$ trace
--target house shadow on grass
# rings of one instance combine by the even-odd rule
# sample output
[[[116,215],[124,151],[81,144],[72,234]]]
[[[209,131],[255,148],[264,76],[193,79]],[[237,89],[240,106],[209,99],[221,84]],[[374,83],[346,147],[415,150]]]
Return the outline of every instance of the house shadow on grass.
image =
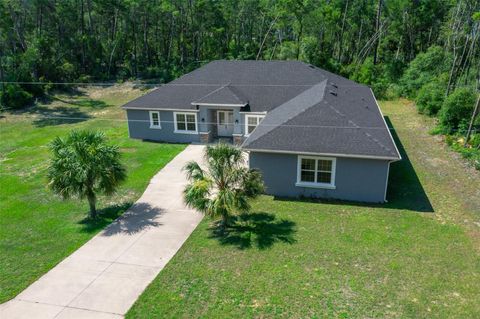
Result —
[[[408,156],[404,147],[394,128],[391,132],[393,138],[402,157],[403,160],[391,163],[390,170],[387,194],[388,203],[384,206],[396,209],[403,209],[421,212],[435,212],[428,197]],[[388,117],[385,117],[386,122],[389,127],[393,128],[393,124]]]
[[[275,200],[284,201],[322,202],[330,204],[348,205],[353,206],[385,208],[408,210],[426,213],[432,213],[434,210],[409,158],[408,155],[395,130],[391,130],[392,136],[403,159],[390,164],[389,177],[387,193],[387,198],[388,202],[383,204],[367,203],[349,201],[325,199],[303,198],[298,199],[292,198],[287,198],[275,197]],[[388,117],[385,117],[388,127],[394,127]]]
[[[294,222],[289,220],[284,219],[278,220],[274,214],[263,212],[257,212],[244,214],[234,218],[226,229],[221,228],[216,225],[210,228],[210,237],[218,240],[223,245],[230,245],[235,246],[240,250],[251,248],[254,246],[261,250],[269,248],[276,243],[285,243],[292,244],[296,242],[293,236],[296,231]]]
[[[126,202],[126,203],[115,205],[99,210],[97,219],[93,219],[88,217],[80,222],[84,227],[83,230],[90,233],[105,228],[103,236],[110,236],[122,233],[125,234],[132,235],[141,231],[147,228],[162,225],[154,220],[164,212],[160,209],[156,208],[146,203],[136,203]]]

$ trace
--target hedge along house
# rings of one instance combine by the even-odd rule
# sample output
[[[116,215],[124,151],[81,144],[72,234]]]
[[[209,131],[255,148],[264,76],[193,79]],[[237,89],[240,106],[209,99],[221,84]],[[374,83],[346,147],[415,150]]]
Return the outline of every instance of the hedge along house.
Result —
[[[147,140],[188,143],[209,143],[221,138],[229,138],[249,153],[249,167],[258,169],[262,172],[268,194],[284,197],[304,196],[370,202],[385,202],[390,163],[401,158],[371,89],[342,77],[299,61],[214,61],[122,106],[126,109],[130,137]]]

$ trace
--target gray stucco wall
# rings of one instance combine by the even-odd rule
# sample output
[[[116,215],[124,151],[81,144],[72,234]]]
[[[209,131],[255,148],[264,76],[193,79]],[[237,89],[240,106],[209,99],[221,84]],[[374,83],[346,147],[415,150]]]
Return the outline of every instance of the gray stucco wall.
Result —
[[[173,111],[160,111],[160,115],[161,129],[154,128],[150,128],[149,110],[127,110],[129,136],[132,138],[148,140],[161,141],[176,143],[184,143],[199,142],[200,138],[198,134],[190,134],[174,133],[174,126]],[[198,128],[198,115],[197,117],[197,130]]]
[[[294,154],[283,154],[256,152],[250,152],[249,157],[249,164],[251,168],[257,168],[262,172],[267,194],[283,197],[296,197],[303,196],[308,197],[327,198],[367,202],[384,202],[386,186],[386,182],[388,175],[389,162],[384,160],[346,158],[336,157],[336,166],[335,189],[325,189],[301,187],[296,187],[297,177],[297,164],[298,156]]]

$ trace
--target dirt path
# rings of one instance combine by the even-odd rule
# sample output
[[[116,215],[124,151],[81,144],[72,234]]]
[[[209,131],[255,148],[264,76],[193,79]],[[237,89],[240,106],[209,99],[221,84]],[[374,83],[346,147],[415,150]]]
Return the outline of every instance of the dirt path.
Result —
[[[434,217],[438,219],[443,223],[454,223],[463,227],[474,240],[477,248],[480,252],[480,173],[466,163],[461,156],[453,151],[446,145],[441,136],[434,136],[428,133],[435,125],[434,119],[418,114],[412,102],[406,100],[380,102],[383,113],[392,124],[403,146],[407,151],[408,156],[427,194],[435,212]]]

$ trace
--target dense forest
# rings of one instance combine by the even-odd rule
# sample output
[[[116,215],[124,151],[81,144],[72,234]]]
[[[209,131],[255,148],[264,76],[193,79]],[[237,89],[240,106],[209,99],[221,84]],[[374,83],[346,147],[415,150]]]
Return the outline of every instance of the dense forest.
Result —
[[[0,0],[0,88],[2,105],[9,107],[21,107],[52,88],[59,89],[59,82],[96,82],[147,79],[155,83],[164,83],[211,60],[220,59],[298,59],[343,75],[359,82],[371,85],[378,97],[405,96],[416,100],[420,112],[432,115],[438,115],[445,128],[452,130],[467,124],[472,112],[480,76],[480,0],[124,0]],[[457,114],[443,114],[442,108],[450,97],[450,103]],[[459,101],[470,105],[456,108]],[[46,83],[38,85],[30,82]]]

